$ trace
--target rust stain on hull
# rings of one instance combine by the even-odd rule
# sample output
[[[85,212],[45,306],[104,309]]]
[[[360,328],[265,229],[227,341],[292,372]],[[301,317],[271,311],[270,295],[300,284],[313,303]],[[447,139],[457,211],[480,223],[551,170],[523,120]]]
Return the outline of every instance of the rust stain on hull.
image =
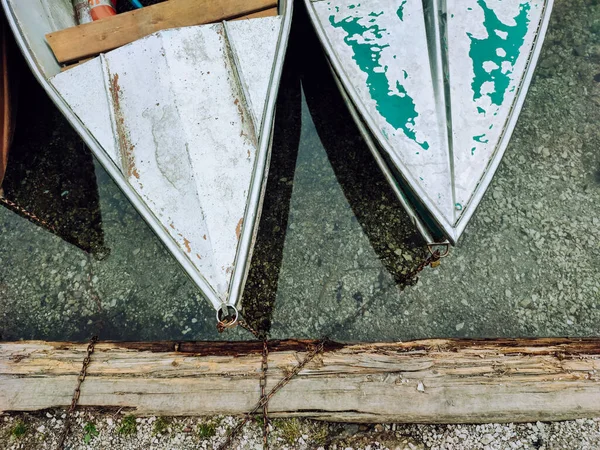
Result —
[[[133,176],[138,179],[141,178],[135,164],[135,159],[133,153],[135,147],[130,141],[129,134],[125,126],[123,114],[120,105],[120,101],[121,89],[119,85],[119,75],[110,76],[109,89],[113,103],[115,118],[116,130],[118,143],[122,160],[122,164],[126,174],[129,178]]]
[[[236,236],[239,241],[241,233],[241,229],[243,222],[243,218],[241,218],[238,223],[236,227]]]
[[[187,253],[191,253],[191,249],[190,242],[187,238],[183,238],[184,246]]]
[[[236,98],[233,103],[237,106],[239,116],[243,125],[245,117],[244,116],[244,112],[242,108],[240,100]]]

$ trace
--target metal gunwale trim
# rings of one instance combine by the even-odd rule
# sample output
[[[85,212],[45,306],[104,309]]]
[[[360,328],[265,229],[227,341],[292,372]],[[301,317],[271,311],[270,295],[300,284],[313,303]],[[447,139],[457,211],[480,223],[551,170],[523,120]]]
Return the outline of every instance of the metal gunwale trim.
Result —
[[[371,152],[377,164],[406,212],[424,239],[429,245],[435,242],[429,231],[405,196],[402,190],[397,184],[394,176],[387,164],[379,152],[376,144],[373,140],[372,135],[362,121],[355,106],[353,104],[332,65],[329,62],[329,66],[336,84],[357,127],[360,133]]]
[[[525,75],[520,84],[507,120],[504,127],[503,132],[494,154],[491,158],[480,180],[471,197],[463,209],[463,213],[459,218],[455,226],[457,237],[461,235],[480,203],[483,196],[487,190],[495,174],[507,148],[512,134],[524,103],[536,66],[543,44],[553,6],[554,0],[544,0],[544,5],[536,36],[535,36],[533,49],[530,53],[526,64]]]
[[[256,156],[255,169],[252,175],[249,195],[237,253],[234,262],[234,268],[231,280],[227,304],[236,306],[240,303],[244,288],[244,284],[249,268],[249,259],[252,253],[250,248],[258,228],[258,223],[260,216],[258,209],[262,203],[261,198],[264,192],[263,185],[266,181],[266,176],[268,172],[266,165],[269,159],[271,139],[272,123],[282,70],[291,27],[293,7],[292,0],[281,0],[280,5],[280,13],[283,17],[279,35],[279,39],[269,87],[267,104],[264,109],[260,132],[259,150]]]
[[[372,132],[373,136],[381,147],[384,150],[389,154],[401,171],[407,183],[420,199],[430,213],[431,217],[437,224],[447,235],[451,242],[455,243],[455,230],[452,224],[446,220],[436,205],[434,205],[429,196],[416,181],[410,173],[405,165],[395,157],[390,144],[384,140],[381,133],[372,131],[378,129],[373,119],[367,111],[344,68],[337,56],[313,7],[311,0],[305,0],[305,4],[314,27],[319,39],[339,77],[346,89],[348,95],[353,102],[357,110],[363,118],[365,123]]]
[[[251,238],[252,239],[247,260],[250,261],[253,255],[255,245],[259,229],[259,223],[262,216],[262,211],[267,184],[269,170],[265,170],[264,176],[259,199],[259,204],[257,210],[257,216],[255,220],[255,224]],[[250,265],[248,264],[245,271],[244,270],[241,286],[243,287],[239,297],[234,305],[238,309],[242,309],[242,302],[243,294],[249,271]],[[266,168],[270,167],[272,152],[273,137],[275,125],[273,120],[271,131],[266,164]]]
[[[43,74],[32,55],[31,50],[25,41],[8,0],[1,0],[7,19],[27,64],[40,84],[57,107],[77,132],[106,171],[150,227],[168,249],[175,259],[200,289],[202,293],[211,303],[216,310],[223,304],[214,290],[179,247],[137,193],[124,178],[123,174],[69,106]]]

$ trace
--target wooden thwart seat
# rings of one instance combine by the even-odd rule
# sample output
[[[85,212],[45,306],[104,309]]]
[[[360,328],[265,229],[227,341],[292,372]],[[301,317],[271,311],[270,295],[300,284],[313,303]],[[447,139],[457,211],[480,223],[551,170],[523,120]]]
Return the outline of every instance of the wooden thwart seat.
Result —
[[[59,64],[82,60],[119,47],[164,29],[198,25],[240,18],[266,17],[277,14],[277,0],[170,0],[165,2],[117,15],[95,22],[84,24],[47,34],[46,38]]]

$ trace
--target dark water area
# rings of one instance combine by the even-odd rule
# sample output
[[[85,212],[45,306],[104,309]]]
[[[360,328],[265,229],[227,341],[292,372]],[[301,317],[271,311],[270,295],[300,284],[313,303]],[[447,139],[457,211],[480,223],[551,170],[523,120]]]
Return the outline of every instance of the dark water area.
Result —
[[[557,1],[543,51],[524,107],[506,155],[491,186],[460,242],[438,268],[424,270],[417,281],[405,278],[428,255],[425,245],[376,165],[343,102],[316,37],[299,1],[296,10],[277,106],[273,151],[262,217],[243,302],[244,316],[251,324],[277,338],[328,338],[347,341],[377,341],[435,337],[600,336],[600,81],[600,6],[593,1]],[[17,128],[4,187],[6,197],[19,205],[18,209],[0,205],[0,340],[36,339],[53,340],[85,340],[97,332],[103,340],[203,340],[252,339],[250,333],[237,329],[218,334],[213,309],[147,226],[28,72],[22,71]]]

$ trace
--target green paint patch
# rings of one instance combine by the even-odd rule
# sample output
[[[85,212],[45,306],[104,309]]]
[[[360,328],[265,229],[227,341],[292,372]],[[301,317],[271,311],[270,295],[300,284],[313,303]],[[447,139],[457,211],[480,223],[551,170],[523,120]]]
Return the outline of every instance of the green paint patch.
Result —
[[[408,0],[402,0],[402,1],[397,11],[397,15],[400,20],[403,21],[403,19],[404,7],[407,1]]]
[[[354,16],[349,16],[338,21],[333,14],[328,18],[332,26],[344,30],[347,34],[343,40],[353,51],[353,58],[359,67],[367,76],[366,83],[371,97],[376,103],[377,110],[394,129],[403,131],[405,135],[426,150],[430,147],[426,141],[421,142],[417,140],[415,129],[415,120],[418,115],[414,101],[408,94],[404,86],[397,80],[394,86],[397,92],[392,91],[392,85],[386,75],[388,67],[380,64],[381,51],[390,45],[381,43],[383,36],[388,34],[386,29],[381,28],[375,23],[366,26],[360,23],[362,17]],[[381,16],[382,12],[374,17]],[[400,8],[404,6],[405,0]],[[368,14],[373,17],[373,13]]]
[[[485,114],[485,110],[482,108],[478,106],[477,109],[478,113],[486,115]]]
[[[475,101],[486,94],[494,105],[500,106],[503,102],[505,94],[510,82],[509,74],[513,72],[503,67],[503,63],[508,62],[513,66],[519,56],[528,28],[529,21],[528,14],[530,7],[529,3],[521,3],[518,15],[514,17],[515,25],[507,25],[500,20],[492,9],[487,6],[485,0],[477,0],[484,13],[484,26],[487,31],[488,37],[481,39],[476,38],[470,33],[466,32],[471,40],[469,55],[473,61],[474,75],[472,86]],[[495,91],[483,94],[482,88],[485,82],[492,82]]]
[[[485,139],[486,134],[484,132],[484,134],[473,136],[473,140],[479,143],[484,143],[484,144],[489,142],[489,139]],[[472,147],[471,150],[471,155],[475,155],[474,154],[476,150],[476,147]]]

